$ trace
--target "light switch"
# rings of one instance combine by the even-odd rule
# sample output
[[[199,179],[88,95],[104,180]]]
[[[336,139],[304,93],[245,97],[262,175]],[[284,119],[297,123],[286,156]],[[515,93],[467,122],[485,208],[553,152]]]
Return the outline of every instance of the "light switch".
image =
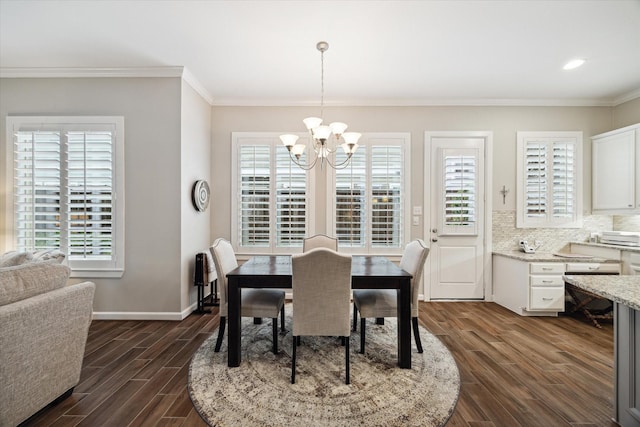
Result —
[[[418,216],[413,216],[413,225],[416,226],[420,224],[420,217]]]
[[[422,207],[420,206],[414,206],[413,209],[413,215],[422,215]]]

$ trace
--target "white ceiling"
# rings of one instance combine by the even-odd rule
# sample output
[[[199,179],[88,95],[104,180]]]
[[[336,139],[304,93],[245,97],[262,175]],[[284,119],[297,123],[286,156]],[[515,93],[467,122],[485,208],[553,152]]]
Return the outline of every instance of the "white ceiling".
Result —
[[[213,105],[318,105],[320,97],[320,54],[315,47],[317,41],[326,40],[331,46],[325,54],[325,102],[329,105],[425,105],[444,104],[613,105],[640,96],[640,0],[464,1],[222,1],[89,0],[77,1],[37,0],[0,0],[0,67],[3,75],[21,75],[13,68],[111,68],[184,66],[201,85]],[[587,58],[587,64],[573,71],[561,70],[564,63],[575,57]]]

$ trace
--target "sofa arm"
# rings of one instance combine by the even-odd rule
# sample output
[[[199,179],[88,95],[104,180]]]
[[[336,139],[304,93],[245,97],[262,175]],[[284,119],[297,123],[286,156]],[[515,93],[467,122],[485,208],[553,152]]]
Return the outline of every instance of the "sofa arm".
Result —
[[[78,384],[90,322],[92,318],[93,302],[95,286],[91,281],[68,286],[0,307],[0,380],[0,425],[17,425]]]

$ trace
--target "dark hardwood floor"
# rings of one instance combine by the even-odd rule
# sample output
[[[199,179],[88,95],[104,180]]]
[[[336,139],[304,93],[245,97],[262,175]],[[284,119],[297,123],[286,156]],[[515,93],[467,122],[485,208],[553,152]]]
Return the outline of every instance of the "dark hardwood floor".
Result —
[[[447,426],[616,426],[611,422],[613,391],[613,352],[612,325],[604,322],[602,330],[595,328],[589,322],[568,317],[550,318],[528,318],[520,317],[493,303],[465,303],[432,302],[420,304],[420,323],[440,338],[451,351],[457,362],[462,381],[460,399]],[[47,408],[26,422],[26,426],[198,426],[205,425],[193,408],[186,389],[190,358],[203,341],[217,328],[219,320],[215,307],[212,314],[201,315],[193,314],[181,322],[143,321],[93,321],[91,325],[81,379],[72,396]]]

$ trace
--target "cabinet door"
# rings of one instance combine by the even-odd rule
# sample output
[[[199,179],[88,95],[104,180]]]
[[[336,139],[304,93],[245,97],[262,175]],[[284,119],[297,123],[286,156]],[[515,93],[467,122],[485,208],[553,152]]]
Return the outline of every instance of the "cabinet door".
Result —
[[[635,210],[635,163],[636,157],[635,130],[630,130],[606,136],[594,138],[592,142],[592,210],[613,210],[621,212]]]

